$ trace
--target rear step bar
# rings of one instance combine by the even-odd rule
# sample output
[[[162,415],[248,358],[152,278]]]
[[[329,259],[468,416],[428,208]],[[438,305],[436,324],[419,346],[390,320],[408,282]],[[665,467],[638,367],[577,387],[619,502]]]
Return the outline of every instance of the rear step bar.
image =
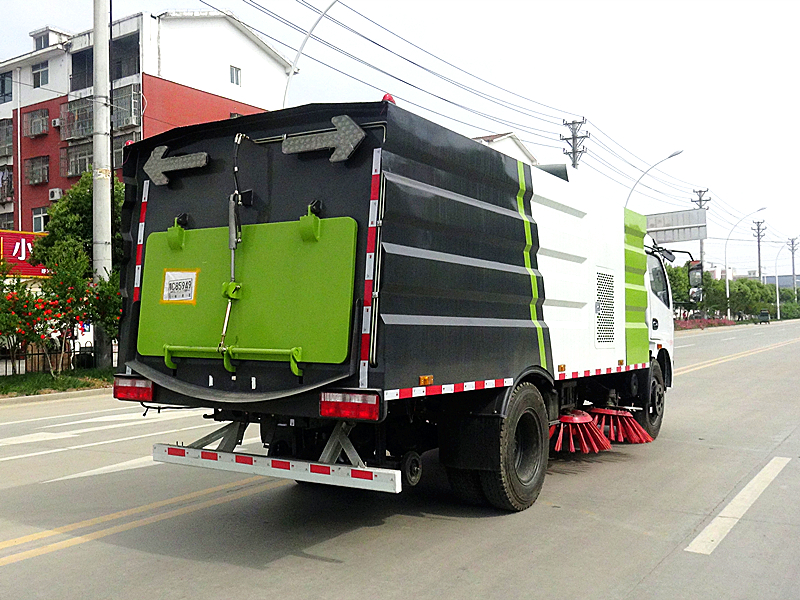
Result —
[[[401,471],[395,470],[338,464],[325,464],[242,453],[226,452],[181,446],[154,444],[153,449],[153,460],[160,462],[208,468],[227,471],[345,487],[393,493],[401,493]]]

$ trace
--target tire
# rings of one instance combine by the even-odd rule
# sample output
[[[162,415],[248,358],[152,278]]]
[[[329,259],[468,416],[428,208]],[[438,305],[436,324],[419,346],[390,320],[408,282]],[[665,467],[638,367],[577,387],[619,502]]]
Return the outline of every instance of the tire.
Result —
[[[453,493],[459,501],[467,504],[483,506],[487,505],[487,500],[482,488],[479,473],[478,471],[448,467],[446,470],[449,483]]]
[[[643,391],[641,401],[642,411],[635,411],[634,417],[653,439],[656,439],[660,431],[663,419],[665,403],[665,390],[663,375],[660,365],[657,360],[651,360],[649,383],[648,387]]]
[[[522,383],[513,391],[508,405],[507,414],[501,425],[499,445],[500,457],[500,471],[479,471],[481,486],[490,504],[499,509],[511,511],[521,511],[530,507],[536,500],[542,487],[548,463],[549,453],[548,419],[544,402],[538,389],[530,383]]]

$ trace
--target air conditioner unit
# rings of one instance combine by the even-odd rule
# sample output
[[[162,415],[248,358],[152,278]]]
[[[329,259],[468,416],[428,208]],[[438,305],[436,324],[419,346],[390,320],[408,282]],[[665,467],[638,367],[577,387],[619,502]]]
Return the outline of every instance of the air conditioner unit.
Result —
[[[51,121],[51,125],[53,128],[60,127],[61,125],[61,119],[59,118],[53,118]]]
[[[139,116],[131,116],[120,119],[118,128],[122,128],[133,127],[140,125]]]
[[[52,188],[50,189],[49,190],[49,199],[50,201],[54,201],[58,200],[62,198],[63,192],[62,188]]]

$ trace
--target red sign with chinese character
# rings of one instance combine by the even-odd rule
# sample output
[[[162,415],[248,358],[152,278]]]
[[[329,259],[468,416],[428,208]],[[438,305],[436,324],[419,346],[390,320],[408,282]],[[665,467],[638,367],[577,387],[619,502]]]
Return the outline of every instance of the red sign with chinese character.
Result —
[[[11,273],[23,277],[41,277],[47,275],[47,271],[43,265],[33,266],[28,263],[27,260],[32,250],[34,239],[46,234],[40,233],[36,233],[0,230],[0,254],[4,262],[11,265]]]

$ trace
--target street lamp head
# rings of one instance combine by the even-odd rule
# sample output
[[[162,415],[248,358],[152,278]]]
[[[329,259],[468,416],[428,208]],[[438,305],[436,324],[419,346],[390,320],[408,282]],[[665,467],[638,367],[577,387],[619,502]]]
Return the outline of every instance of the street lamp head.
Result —
[[[682,153],[683,151],[684,150],[679,150],[674,152],[668,157],[666,158],[671,158],[676,156]]]

